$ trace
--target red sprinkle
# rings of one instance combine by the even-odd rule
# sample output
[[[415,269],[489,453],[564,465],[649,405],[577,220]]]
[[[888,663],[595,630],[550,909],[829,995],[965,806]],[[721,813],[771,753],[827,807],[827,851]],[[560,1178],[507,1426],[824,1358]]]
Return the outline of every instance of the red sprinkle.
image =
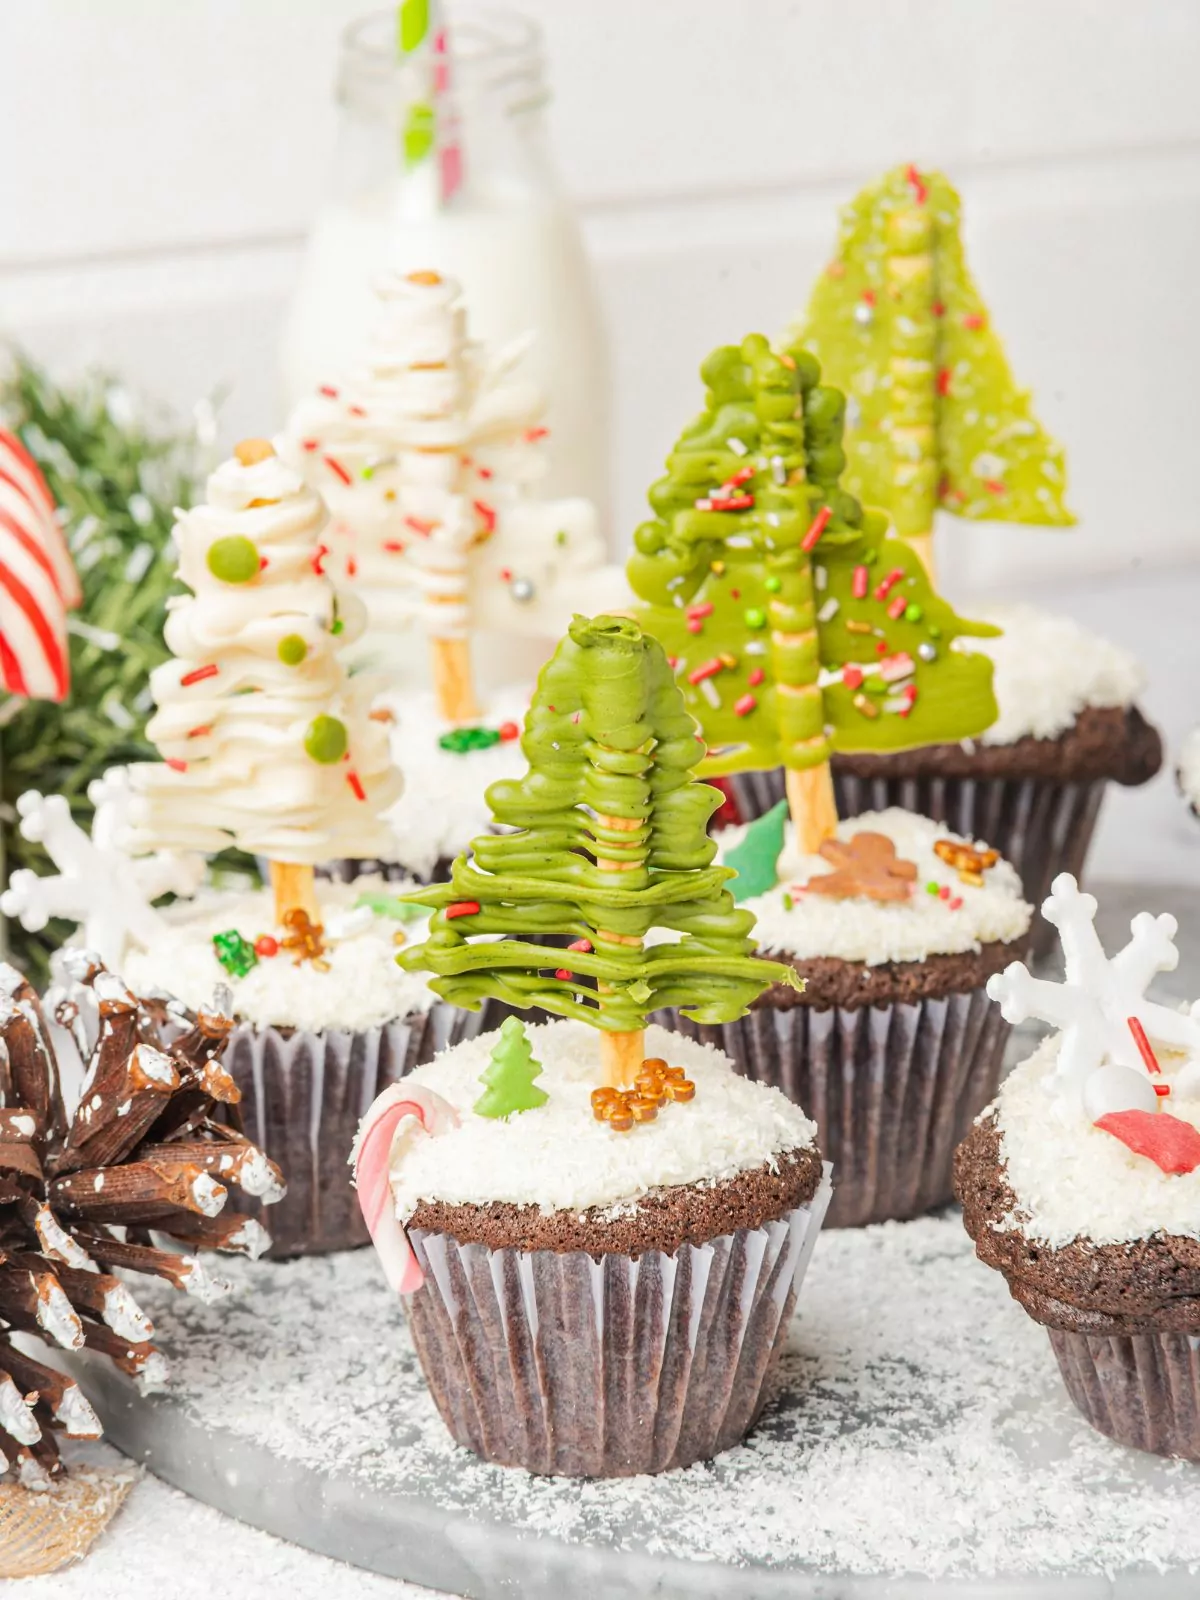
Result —
[[[945,306],[940,300],[934,302],[932,308],[932,312],[935,317],[940,318],[945,314]]]
[[[872,306],[876,305],[876,296],[874,291],[870,289],[865,289],[860,297],[865,304]]]
[[[904,579],[906,575],[903,568],[894,568],[884,577],[876,587],[874,594],[875,599],[881,601],[885,600],[893,587]]]
[[[524,436],[526,442],[533,443],[548,436],[549,432],[548,428],[543,426],[527,429]]]
[[[924,205],[927,198],[927,189],[915,165],[910,164],[906,170],[905,176],[907,181],[913,190],[915,199],[919,205]]]
[[[956,911],[961,909],[963,902],[962,897],[956,896],[949,900],[949,910]]]
[[[359,417],[362,417],[366,415],[365,409],[357,405],[349,405],[348,410],[349,414]]]
[[[409,515],[404,518],[405,525],[421,536],[427,536],[432,533],[436,525],[435,522]]]
[[[573,977],[573,973],[568,969],[560,968],[555,970],[555,978],[564,981],[568,981]]]
[[[705,618],[712,614],[714,610],[714,602],[702,601],[688,607],[685,614],[689,621]]]
[[[937,393],[941,396],[945,396],[949,395],[951,387],[951,373],[949,368],[940,368],[937,374],[936,383]]]
[[[801,549],[808,554],[814,548],[832,517],[832,509],[826,505],[819,512],[801,542]]]
[[[449,921],[456,918],[478,914],[480,910],[480,903],[476,901],[462,901],[453,903],[446,907],[445,916]]]
[[[330,553],[329,548],[321,543],[311,558],[311,566],[316,576],[324,576],[324,560]]]
[[[722,670],[723,665],[719,658],[713,658],[700,664],[688,674],[688,683],[695,685],[715,675]]]
[[[951,893],[949,886],[944,885],[939,888],[939,897],[945,901],[950,899]]]
[[[686,626],[689,632],[695,635],[701,633],[703,625],[699,618],[692,618],[688,617],[686,621]]]
[[[315,439],[306,439],[302,441],[302,447],[307,453],[315,452],[319,447],[319,441]]]
[[[1005,494],[1005,486],[1002,481],[995,479],[986,479],[982,481],[984,486],[991,494],[999,496]]]
[[[255,953],[262,958],[270,958],[276,956],[279,950],[279,943],[273,936],[263,935],[256,939],[254,946]]]
[[[357,563],[356,558],[352,555],[348,555],[346,561],[346,572],[348,577],[353,578],[357,575]]]
[[[756,687],[764,681],[765,673],[762,668],[756,666],[749,671],[747,681],[751,687]]]
[[[186,772],[188,769],[188,763],[184,760],[176,758],[165,758],[165,765],[172,770],[178,772]]]
[[[977,330],[983,328],[986,324],[986,320],[983,315],[976,313],[966,314],[962,319],[962,324],[966,329]]]
[[[869,582],[869,571],[865,565],[859,565],[854,569],[852,590],[854,598],[861,599],[865,598],[868,592]]]
[[[500,738],[502,742],[510,742],[520,737],[520,729],[517,723],[512,721],[506,721],[500,725],[498,730]]]
[[[492,469],[482,466],[476,468],[478,477],[486,481],[490,480],[494,477],[494,473]]]
[[[751,494],[736,494],[728,496],[719,495],[710,496],[710,508],[714,511],[724,512],[729,511],[737,511],[753,507],[755,503],[755,497]]]
[[[1161,1098],[1169,1096],[1171,1092],[1169,1084],[1159,1082],[1153,1085],[1155,1093]]]
[[[752,465],[747,464],[722,484],[719,493],[723,495],[729,493],[753,477],[755,469]]]
[[[182,687],[188,687],[196,683],[218,675],[220,669],[216,663],[209,663],[186,674],[179,680]]]
[[[266,569],[270,563],[267,557],[260,555],[259,562],[259,568],[260,572]]]
[[[488,533],[494,532],[496,526],[497,516],[495,509],[482,500],[474,500],[473,507]]]
[[[1131,1016],[1127,1019],[1127,1024],[1144,1063],[1150,1073],[1157,1075],[1162,1071],[1139,1017]]]
[[[593,947],[592,942],[585,937],[571,943],[567,948],[573,952],[592,953]]]
[[[747,694],[738,699],[734,704],[733,708],[736,715],[740,717],[746,716],[756,708],[757,704],[756,696]]]
[[[730,598],[734,600],[739,600],[741,597],[741,592],[739,588],[732,588],[730,591]]]
[[[356,799],[364,803],[367,797],[365,790],[357,774],[351,770],[346,773],[347,781]]]
[[[187,735],[189,739],[206,736],[212,733],[213,724],[201,725],[190,730]]]
[[[845,687],[851,690],[856,690],[861,687],[863,680],[863,673],[861,667],[855,664],[848,664],[843,668],[842,681]]]
[[[325,464],[343,484],[349,486],[352,482],[351,476],[344,466],[332,456],[326,455],[323,459]]]
[[[331,398],[337,398],[339,392],[336,387],[329,385],[321,385],[318,390],[319,393]]]
[[[876,644],[876,654],[882,657],[887,654],[889,647],[885,639],[879,639]]]
[[[896,594],[889,603],[887,607],[887,615],[894,620],[898,620],[905,612],[908,602],[904,594]]]
[[[403,542],[396,540],[388,540],[383,542],[382,548],[389,553],[402,553],[405,548]]]

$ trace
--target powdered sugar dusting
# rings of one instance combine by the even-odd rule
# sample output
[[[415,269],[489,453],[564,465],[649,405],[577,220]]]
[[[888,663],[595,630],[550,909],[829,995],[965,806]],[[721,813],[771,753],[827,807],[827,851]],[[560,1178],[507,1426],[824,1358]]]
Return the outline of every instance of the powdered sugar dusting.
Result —
[[[172,1355],[176,1424],[202,1462],[209,1432],[258,1452],[255,1481],[310,1482],[302,1504],[318,1508],[324,1474],[355,1485],[356,1516],[411,1495],[466,1525],[464,1548],[497,1550],[497,1572],[543,1571],[541,1535],[610,1565],[613,1594],[663,1592],[686,1592],[696,1563],[787,1569],[802,1594],[802,1575],[899,1575],[947,1580],[1031,1575],[1016,1593],[1034,1593],[1032,1575],[1105,1574],[1200,1565],[1195,1468],[1116,1448],[1082,1421],[1065,1395],[1045,1333],[1012,1303],[999,1276],[979,1269],[957,1216],[823,1234],[802,1293],[782,1365],[783,1393],[744,1446],[685,1472],[613,1482],[558,1481],[485,1465],[450,1442],[420,1375],[398,1301],[383,1289],[370,1251],[278,1264],[230,1263],[239,1298],[218,1312],[156,1288],[155,1316]],[[752,1581],[733,1572],[711,1592],[748,1593]],[[620,1581],[639,1562],[646,1582]]]
[[[685,1067],[697,1090],[693,1102],[664,1106],[654,1121],[619,1134],[593,1117],[589,1095],[602,1081],[599,1031],[580,1022],[558,1021],[527,1028],[533,1054],[543,1067],[536,1085],[550,1097],[543,1106],[503,1119],[478,1116],[473,1110],[497,1035],[491,1032],[461,1043],[410,1074],[404,1082],[429,1087],[455,1107],[461,1123],[436,1137],[404,1141],[390,1180],[399,1220],[410,1218],[421,1200],[485,1204],[494,1201],[535,1205],[547,1210],[578,1210],[629,1203],[657,1188],[730,1177],[772,1161],[782,1151],[812,1145],[817,1127],[780,1092],[735,1075],[726,1057],[713,1048],[653,1025],[646,1033],[646,1053]]]
[[[1184,1174],[1168,1174],[1078,1113],[1058,1105],[1048,1087],[1058,1057],[1059,1035],[1049,1038],[1007,1078],[996,1101],[1003,1156],[1018,1208],[1004,1225],[1019,1228],[1026,1236],[1056,1248],[1081,1237],[1102,1244],[1142,1239],[1158,1232],[1200,1238],[1200,1169]],[[1161,1051],[1162,1081],[1174,1089],[1167,1102],[1170,1113],[1200,1129],[1200,1106],[1195,1075],[1180,1056]]]
[[[796,851],[790,828],[779,864],[779,884],[765,894],[743,902],[756,917],[759,948],[807,959],[823,956],[873,965],[895,961],[920,961],[930,955],[977,951],[983,942],[1020,940],[1028,929],[1033,911],[1023,899],[1016,869],[1003,859],[984,873],[983,887],[971,886],[933,852],[939,839],[976,844],[925,817],[895,807],[879,812],[867,812],[839,823],[837,836],[844,840],[861,831],[878,832],[892,839],[898,856],[918,866],[912,896],[902,901],[878,901],[863,897],[840,899],[804,892],[800,886],[833,870],[832,863],[817,855],[805,856]],[[726,849],[742,836],[743,828],[723,831],[721,840]],[[931,882],[947,892],[944,897],[927,889]]]

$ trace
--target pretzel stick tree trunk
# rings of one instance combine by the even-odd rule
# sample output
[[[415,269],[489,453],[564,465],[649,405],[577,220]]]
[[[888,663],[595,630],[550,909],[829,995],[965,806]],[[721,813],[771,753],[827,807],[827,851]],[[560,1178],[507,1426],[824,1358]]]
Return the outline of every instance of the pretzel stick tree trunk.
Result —
[[[287,926],[288,913],[297,910],[303,910],[313,924],[321,921],[315,890],[315,874],[312,864],[273,861],[269,863],[270,880],[274,895],[275,921],[280,926]]]
[[[623,1089],[633,1084],[644,1059],[644,1030],[628,1031],[602,1030],[600,1042],[603,1080],[607,1086]],[[606,815],[596,815],[597,828],[630,835],[644,827],[638,820]],[[647,853],[643,848],[638,859],[621,859],[597,856],[596,864],[601,871],[619,873],[640,869]],[[638,937],[605,931],[598,934],[598,938],[639,949],[643,948],[643,940]],[[603,996],[604,986],[598,984],[598,993]],[[599,1007],[603,1014],[603,999]]]

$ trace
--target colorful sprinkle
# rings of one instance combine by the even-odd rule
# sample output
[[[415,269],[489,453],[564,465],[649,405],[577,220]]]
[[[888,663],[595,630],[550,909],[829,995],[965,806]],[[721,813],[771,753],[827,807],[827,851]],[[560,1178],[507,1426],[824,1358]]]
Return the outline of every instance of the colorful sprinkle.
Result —
[[[323,714],[312,719],[304,737],[304,748],[309,757],[320,764],[333,764],[341,760],[348,747],[348,734],[345,724],[338,718]]]
[[[568,945],[568,950],[572,952],[585,953],[592,953],[594,948],[590,940],[586,938],[581,938]]]
[[[697,685],[706,679],[711,677],[722,670],[722,663],[719,658],[714,657],[707,661],[700,664],[688,673],[688,682],[693,685]]]
[[[501,742],[510,742],[520,737],[520,728],[516,722],[506,721],[500,725],[498,732]]]
[[[828,506],[824,506],[819,512],[801,541],[801,549],[807,553],[813,550],[832,518],[832,509]]]
[[[851,690],[856,690],[861,687],[864,675],[860,666],[856,664],[848,664],[843,668],[842,681],[845,687]]]
[[[352,484],[352,476],[341,463],[334,457],[327,455],[323,459],[326,466],[343,484],[348,486]]]
[[[852,703],[856,710],[866,717],[872,720],[877,719],[880,713],[878,709],[865,694],[859,693],[854,695]]]
[[[757,687],[764,681],[765,673],[762,668],[756,666],[749,671],[747,681],[751,687]]]
[[[918,602],[910,602],[905,606],[904,616],[904,620],[910,623],[918,623],[923,619],[924,613],[923,607]]]
[[[867,596],[869,581],[869,573],[866,566],[860,564],[854,569],[852,590],[853,598],[862,599]]]
[[[271,958],[277,955],[280,947],[277,939],[270,935],[265,934],[259,936],[255,941],[253,947],[256,955],[261,958]]]
[[[887,607],[887,614],[893,620],[898,620],[905,614],[908,602],[903,594],[897,594],[892,598]]]
[[[910,164],[906,169],[905,177],[913,191],[914,197],[918,205],[924,205],[927,198],[927,188],[915,165]]]
[[[472,900],[452,903],[446,907],[444,915],[447,920],[452,920],[460,917],[475,915],[480,912],[480,903]]]
[[[957,911],[961,909],[963,904],[963,900],[961,896],[955,896],[948,901],[950,911]]]
[[[752,630],[759,630],[766,626],[767,619],[764,611],[756,606],[748,609],[744,612],[743,619],[746,627]]]
[[[950,395],[952,374],[949,368],[940,368],[936,376],[936,390],[939,396],[944,397]]]
[[[904,580],[906,574],[903,568],[894,568],[879,582],[874,591],[874,598],[881,602],[887,599],[892,589],[898,583]]]
[[[181,773],[187,772],[188,768],[188,761],[177,758],[165,758],[164,763],[171,770]]]
[[[307,644],[301,635],[294,633],[282,637],[277,646],[277,656],[283,664],[292,667],[299,665],[306,659],[308,652]]]
[[[1144,1063],[1151,1074],[1156,1075],[1161,1072],[1161,1067],[1146,1034],[1144,1027],[1139,1018],[1131,1015],[1127,1020],[1128,1027]]]
[[[253,580],[260,571],[259,551],[251,539],[240,535],[231,535],[216,540],[210,545],[206,557],[206,564],[211,574],[223,583],[242,584]]]
[[[218,675],[220,669],[216,663],[209,663],[199,668],[192,670],[181,677],[180,682],[181,687],[189,687],[197,683]]]
[[[745,694],[735,702],[733,708],[736,715],[740,717],[746,716],[757,707],[757,698],[751,694]]]
[[[765,578],[763,587],[769,594],[776,594],[782,589],[782,581],[776,574],[771,574]]]
[[[488,534],[494,532],[497,520],[497,513],[491,505],[481,500],[474,500],[472,506]]]

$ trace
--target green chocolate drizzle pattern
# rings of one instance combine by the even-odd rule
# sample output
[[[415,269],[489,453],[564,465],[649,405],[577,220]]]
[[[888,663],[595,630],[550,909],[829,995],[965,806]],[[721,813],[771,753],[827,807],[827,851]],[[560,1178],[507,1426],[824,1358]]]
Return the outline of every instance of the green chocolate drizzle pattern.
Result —
[[[649,498],[655,517],[638,528],[627,570],[645,628],[665,644],[689,709],[700,724],[710,750],[699,771],[706,776],[785,765],[796,770],[824,763],[832,751],[893,750],[975,737],[996,719],[996,707],[987,658],[950,649],[957,635],[996,633],[989,625],[965,621],[934,591],[919,559],[904,541],[887,535],[886,520],[842,489],[844,396],[821,382],[819,363],[802,348],[775,354],[762,335],[750,335],[738,346],[721,347],[705,361],[706,409],[682,434]]]
[[[943,175],[900,167],[862,191],[843,212],[836,255],[815,286],[805,316],[788,335],[815,353],[828,379],[852,398],[846,437],[846,488],[865,502],[889,512],[900,535],[929,533],[938,506],[963,518],[1064,526],[1075,521],[1064,502],[1065,472],[1062,448],[1047,435],[1032,413],[1030,395],[1019,389],[966,263],[960,233],[960,198]]]
[[[522,778],[493,783],[487,799],[496,823],[515,832],[482,835],[454,862],[450,883],[424,887],[410,898],[436,907],[427,942],[396,957],[405,970],[430,970],[432,990],[453,1004],[474,1010],[489,996],[522,1009],[536,1007],[613,1031],[636,1031],[660,1007],[678,1007],[699,1022],[730,1022],[772,983],[799,984],[792,968],[755,957],[754,916],[735,906],[706,827],[723,796],[693,777],[703,749],[661,646],[629,619],[578,617],[539,677],[521,743],[530,768]],[[552,952],[519,936],[568,935],[580,948]],[[683,937],[646,948],[642,942],[654,927]]]

